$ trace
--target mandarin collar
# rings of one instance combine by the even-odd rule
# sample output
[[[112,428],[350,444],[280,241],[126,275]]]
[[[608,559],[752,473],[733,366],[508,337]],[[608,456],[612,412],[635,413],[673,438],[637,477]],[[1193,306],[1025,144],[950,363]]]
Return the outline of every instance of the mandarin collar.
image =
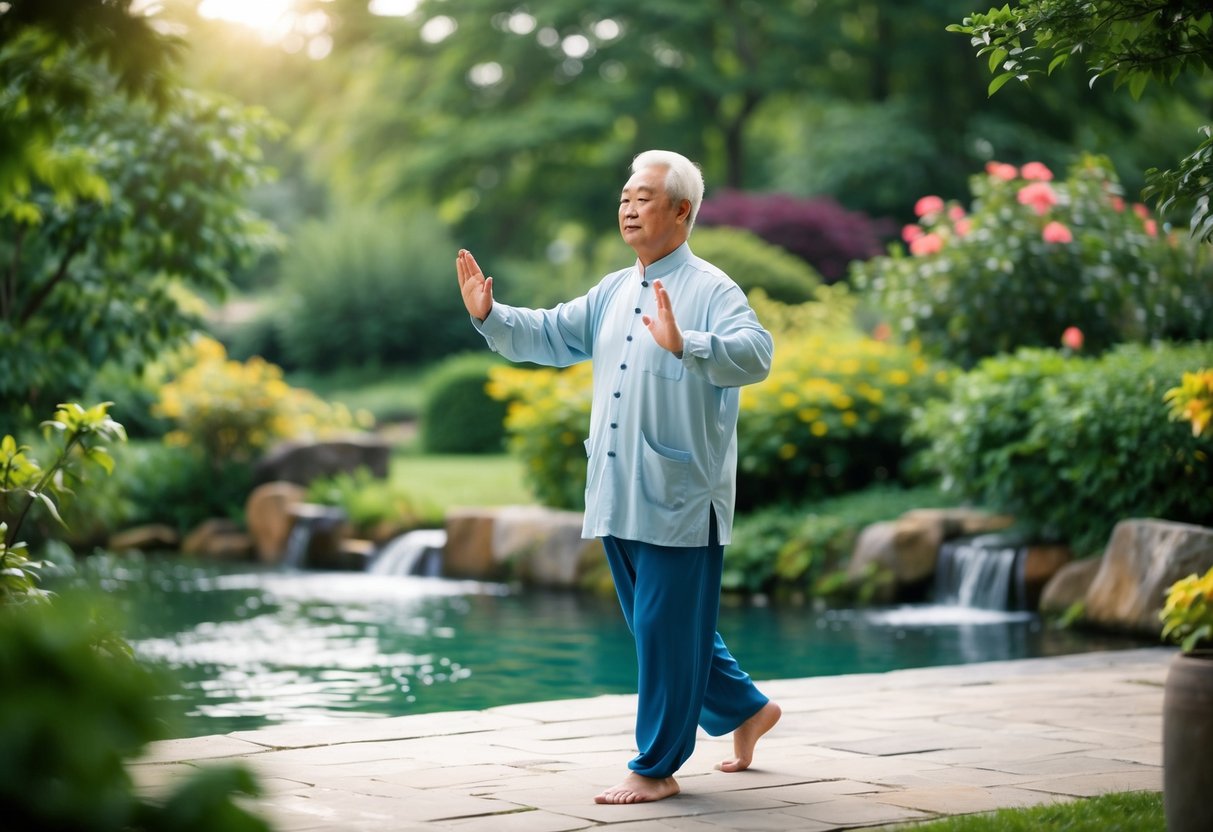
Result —
[[[636,267],[643,280],[650,281],[661,278],[673,272],[687,262],[692,256],[689,246],[689,242],[684,242],[670,253],[645,268],[637,260]]]

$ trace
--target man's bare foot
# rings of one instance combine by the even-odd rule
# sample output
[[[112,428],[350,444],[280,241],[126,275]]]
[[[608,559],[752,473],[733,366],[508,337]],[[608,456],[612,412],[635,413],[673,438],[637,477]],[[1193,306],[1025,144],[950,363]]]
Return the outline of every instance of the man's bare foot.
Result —
[[[659,778],[650,778],[632,772],[619,784],[606,790],[594,798],[597,804],[626,804],[658,801],[678,794],[681,789],[673,777]]]
[[[717,769],[724,772],[737,772],[748,768],[752,761],[755,747],[758,740],[778,722],[782,714],[781,706],[769,700],[760,710],[748,719],[733,732],[734,751],[735,756],[718,764]]]

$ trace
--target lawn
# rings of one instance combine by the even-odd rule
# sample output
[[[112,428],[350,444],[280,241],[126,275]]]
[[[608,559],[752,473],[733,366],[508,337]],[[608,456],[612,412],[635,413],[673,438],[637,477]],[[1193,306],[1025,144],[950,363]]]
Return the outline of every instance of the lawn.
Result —
[[[1161,794],[1152,791],[1110,794],[1074,802],[1021,809],[1008,809],[986,814],[959,816],[931,822],[895,827],[900,832],[1165,832],[1165,822]]]
[[[401,487],[430,510],[464,506],[491,506],[532,504],[536,501],[524,480],[524,464],[520,459],[506,454],[488,455],[436,455],[420,454],[405,448],[396,451],[391,458],[390,477],[392,483]]]

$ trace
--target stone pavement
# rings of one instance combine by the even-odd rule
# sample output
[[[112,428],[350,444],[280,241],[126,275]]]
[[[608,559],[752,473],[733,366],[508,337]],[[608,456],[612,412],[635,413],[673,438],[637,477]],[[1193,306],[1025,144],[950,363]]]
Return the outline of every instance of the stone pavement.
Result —
[[[1174,651],[1162,647],[1038,659],[759,683],[785,709],[782,722],[760,742],[752,770],[727,775],[712,768],[732,750],[729,738],[700,737],[695,753],[678,775],[683,794],[655,804],[596,806],[593,795],[619,781],[633,752],[634,696],[611,696],[392,718],[362,718],[319,725],[286,724],[254,731],[160,742],[132,770],[138,785],[152,794],[183,772],[212,761],[242,761],[258,774],[266,794],[256,804],[284,832],[386,830],[464,830],[468,832],[556,832],[604,828],[612,832],[791,830],[803,832],[879,827],[952,815],[1062,801],[1120,791],[1161,790],[1161,716],[1164,678]]]

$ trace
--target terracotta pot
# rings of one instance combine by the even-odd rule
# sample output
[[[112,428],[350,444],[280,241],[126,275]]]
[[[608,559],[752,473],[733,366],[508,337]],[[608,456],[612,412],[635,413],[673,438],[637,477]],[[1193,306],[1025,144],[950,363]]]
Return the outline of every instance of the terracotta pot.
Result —
[[[1200,650],[1176,656],[1170,666],[1165,684],[1163,718],[1164,804],[1168,832],[1210,832],[1213,828],[1213,650]]]

